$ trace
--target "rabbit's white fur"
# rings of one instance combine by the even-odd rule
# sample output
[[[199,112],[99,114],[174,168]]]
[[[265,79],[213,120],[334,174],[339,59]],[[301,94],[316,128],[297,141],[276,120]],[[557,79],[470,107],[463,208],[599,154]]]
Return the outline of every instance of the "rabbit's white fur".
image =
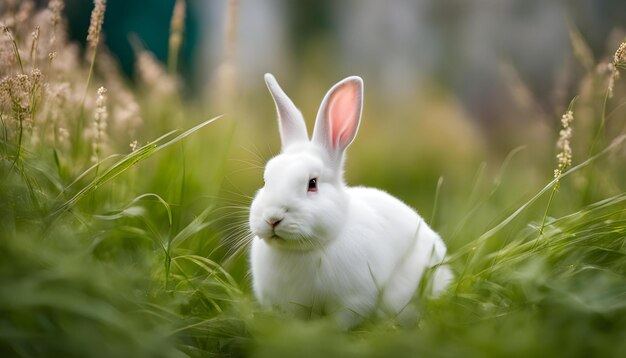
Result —
[[[265,186],[257,192],[250,209],[250,227],[255,236],[251,250],[251,268],[255,295],[262,305],[273,307],[302,316],[334,314],[343,326],[350,326],[358,322],[361,317],[376,313],[408,315],[411,310],[406,308],[415,294],[426,268],[435,267],[426,287],[435,295],[443,291],[453,277],[449,267],[440,264],[445,260],[446,247],[442,240],[413,209],[394,197],[380,190],[362,187],[347,187],[343,180],[343,153],[356,134],[361,116],[363,85],[360,77],[349,77],[335,85],[324,98],[316,122],[313,139],[309,141],[304,120],[295,106],[278,85],[273,76],[267,74],[265,78],[277,108],[283,152],[268,162],[264,174]],[[317,190],[309,191],[309,180],[317,178]]]

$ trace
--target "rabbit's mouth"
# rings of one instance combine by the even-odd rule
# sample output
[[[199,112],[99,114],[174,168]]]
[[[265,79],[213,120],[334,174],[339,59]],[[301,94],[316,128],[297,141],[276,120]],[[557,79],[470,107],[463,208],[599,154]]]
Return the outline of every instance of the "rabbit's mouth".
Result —
[[[284,238],[278,235],[274,232],[272,230],[272,232],[261,234],[263,233],[256,233],[257,237],[269,243],[274,241],[279,242],[284,242],[288,241]]]
[[[275,234],[273,234],[266,240],[271,241],[277,241],[284,242],[287,241],[283,238]]]
[[[317,247],[313,243],[308,240],[304,239],[292,239],[279,236],[275,234],[273,234],[267,237],[262,238],[268,245],[273,247],[277,249],[291,251],[310,251],[315,249]]]

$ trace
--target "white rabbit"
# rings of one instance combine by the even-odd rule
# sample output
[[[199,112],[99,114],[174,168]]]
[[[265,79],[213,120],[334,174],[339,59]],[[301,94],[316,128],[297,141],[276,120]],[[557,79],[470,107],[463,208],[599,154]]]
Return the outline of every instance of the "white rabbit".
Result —
[[[264,187],[258,191],[251,205],[249,223],[254,236],[251,249],[251,267],[254,293],[260,304],[303,316],[331,314],[346,328],[355,325],[364,317],[374,314],[403,315],[410,311],[409,305],[427,268],[434,268],[427,287],[431,293],[437,294],[446,288],[453,276],[448,267],[441,264],[446,256],[446,245],[413,209],[394,197],[378,189],[346,186],[343,177],[344,152],[356,135],[361,117],[364,82],[358,76],[348,77],[332,87],[324,98],[318,113],[313,134],[310,142],[302,115],[271,75],[266,73],[265,80],[275,102],[278,114],[282,152],[267,163],[264,174]]]

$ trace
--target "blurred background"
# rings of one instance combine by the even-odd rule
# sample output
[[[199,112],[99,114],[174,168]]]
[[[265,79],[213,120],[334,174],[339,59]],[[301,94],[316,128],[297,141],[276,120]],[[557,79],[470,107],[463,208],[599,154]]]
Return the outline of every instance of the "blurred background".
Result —
[[[440,208],[443,217],[461,216],[478,180],[494,178],[509,154],[517,152],[508,198],[519,198],[507,204],[513,207],[552,177],[561,116],[574,97],[579,94],[575,128],[574,163],[587,157],[589,134],[596,128],[601,108],[595,104],[608,76],[607,65],[625,34],[626,2],[617,0],[542,1],[538,0],[422,1],[326,0],[243,0],[181,1],[180,15],[174,16],[176,0],[108,0],[103,29],[104,44],[127,78],[126,82],[147,96],[163,87],[162,93],[190,109],[183,117],[172,111],[171,126],[184,126],[223,112],[226,116],[211,134],[203,134],[202,141],[226,150],[226,163],[189,163],[205,181],[196,183],[196,189],[223,198],[234,194],[251,196],[261,184],[261,167],[280,150],[274,106],[263,82],[263,73],[271,72],[302,111],[311,128],[319,103],[330,86],[348,75],[360,75],[366,83],[363,120],[357,140],[351,145],[346,173],[348,184],[381,187],[416,207],[425,217],[434,216],[435,198],[439,190],[447,207]],[[66,0],[69,39],[84,44],[93,2],[82,0]],[[147,49],[168,73],[142,87],[142,70],[145,66],[137,57]],[[182,42],[175,62],[169,57],[171,21],[181,19]],[[171,114],[149,111],[160,106],[149,105],[144,117],[167,118]],[[155,136],[148,126],[138,133],[140,143]],[[446,235],[455,230],[444,221],[435,226]],[[169,77],[176,77],[176,93],[168,92]],[[41,0],[37,4],[43,8],[48,2]]]
[[[570,38],[571,31],[577,31],[588,45],[591,57],[606,58],[617,41],[621,40],[626,14],[626,3],[619,0],[542,1],[538,0],[481,0],[477,1],[393,0],[384,2],[372,0],[304,0],[295,2],[283,0],[189,0],[186,7],[184,36],[179,70],[184,77],[188,96],[202,99],[212,91],[220,65],[232,59],[237,74],[236,83],[239,93],[262,87],[262,73],[271,72],[291,86],[307,78],[320,78],[329,83],[349,74],[358,74],[366,79],[369,89],[383,100],[400,101],[422,95],[434,83],[459,98],[477,121],[501,121],[509,119],[500,115],[499,108],[510,107],[509,73],[502,66],[511,66],[546,111],[552,111],[555,104],[562,106],[575,81],[576,69]],[[167,62],[169,26],[175,0],[152,1],[148,0],[108,0],[104,30],[106,44],[119,60],[125,73],[132,77],[135,60],[130,38],[134,36],[161,61]],[[66,5],[71,37],[83,44],[92,6],[91,0],[67,0]]]
[[[324,92],[343,77],[355,74],[364,78],[366,89],[363,123],[358,138],[351,147],[347,170],[348,183],[382,187],[407,201],[425,215],[430,215],[438,181],[444,180],[444,190],[454,209],[462,211],[473,177],[467,173],[495,173],[506,156],[519,145],[525,148],[519,160],[524,183],[532,184],[517,195],[521,198],[550,178],[560,117],[574,96],[585,89],[584,74],[605,71],[598,63],[607,63],[625,33],[626,2],[618,0],[545,1],[539,0],[422,1],[326,0],[287,1],[283,0],[190,0],[186,2],[182,47],[176,70],[182,82],[182,98],[201,107],[200,113],[227,113],[227,120],[235,126],[226,182],[233,191],[251,195],[260,184],[260,170],[250,169],[250,160],[260,165],[280,149],[273,104],[262,80],[264,72],[272,72],[311,124]],[[136,44],[153,53],[164,64],[168,59],[168,37],[175,0],[108,0],[104,26],[105,43],[130,79],[136,79]],[[81,0],[67,0],[70,36],[83,44],[93,3]],[[577,131],[591,125],[579,123]]]

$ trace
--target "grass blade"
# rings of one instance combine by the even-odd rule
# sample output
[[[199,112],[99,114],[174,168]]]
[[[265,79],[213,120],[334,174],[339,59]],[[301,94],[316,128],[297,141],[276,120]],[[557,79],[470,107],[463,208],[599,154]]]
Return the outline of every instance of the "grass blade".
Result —
[[[218,116],[201,123],[182,133],[161,145],[160,142],[170,137],[175,131],[170,132],[154,141],[147,144],[133,152],[125,156],[101,174],[97,176],[88,185],[83,188],[71,198],[65,202],[57,209],[52,214],[57,215],[72,208],[79,201],[94,191],[100,186],[115,178],[123,173],[136,164],[152,156],[157,152],[174,144],[185,138],[191,134],[222,117]]]

